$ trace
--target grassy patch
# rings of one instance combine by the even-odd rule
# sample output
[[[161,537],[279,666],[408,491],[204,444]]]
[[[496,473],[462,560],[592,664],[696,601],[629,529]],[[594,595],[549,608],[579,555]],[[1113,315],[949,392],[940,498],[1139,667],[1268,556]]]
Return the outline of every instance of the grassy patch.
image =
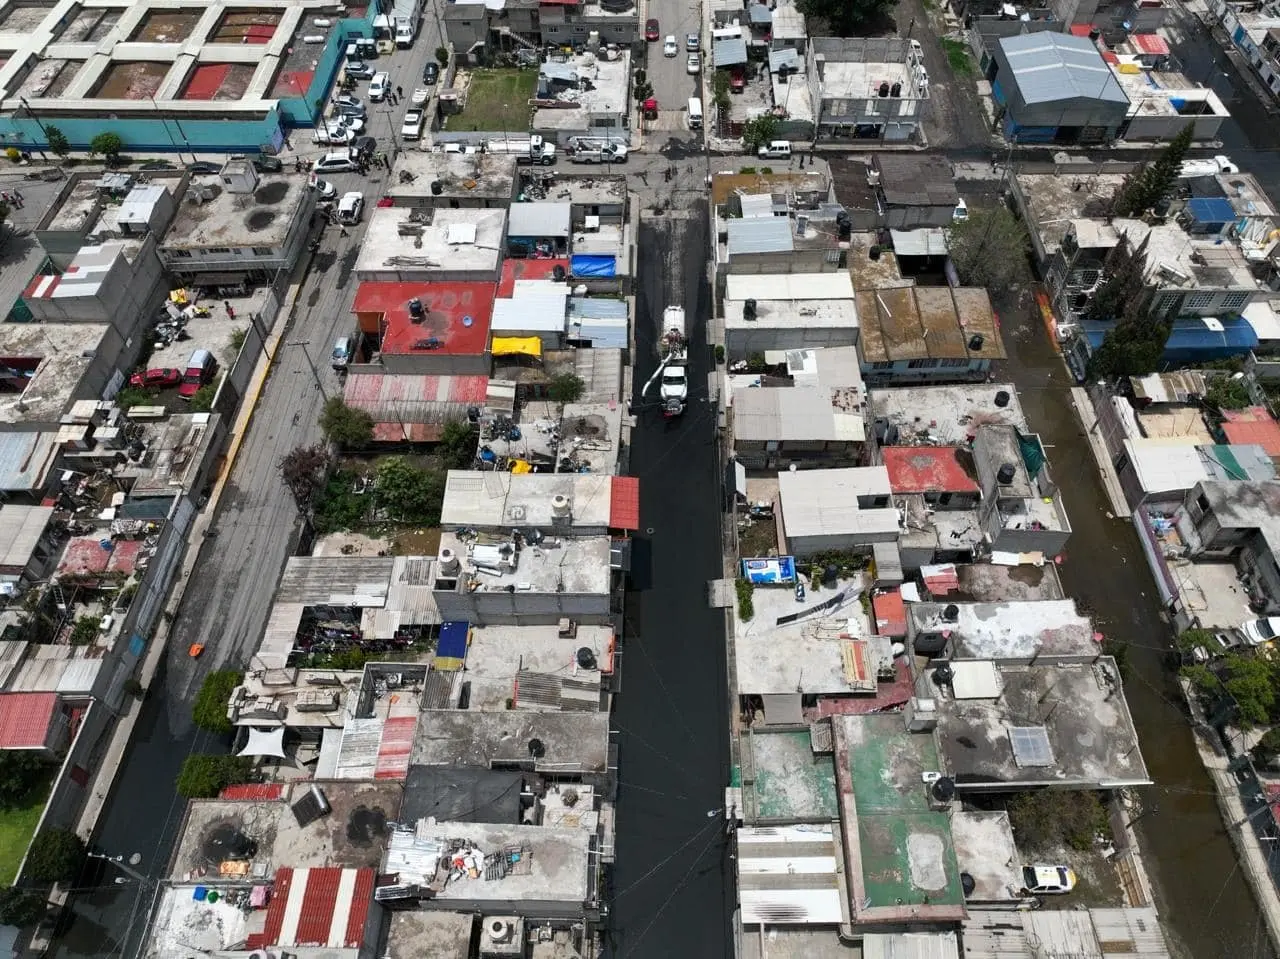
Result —
[[[461,115],[454,120],[451,129],[456,130],[476,130],[484,132],[527,132],[530,125],[530,108],[527,101],[535,94],[538,74],[537,70],[495,69],[481,69],[472,73],[465,107]]]
[[[36,786],[22,804],[9,809],[0,810],[0,886],[7,886],[13,883],[20,865],[33,836],[48,797],[52,783],[53,770]]]
[[[974,70],[973,62],[966,44],[960,40],[948,38],[942,38],[941,43],[952,71],[955,75],[967,76],[972,74]]]

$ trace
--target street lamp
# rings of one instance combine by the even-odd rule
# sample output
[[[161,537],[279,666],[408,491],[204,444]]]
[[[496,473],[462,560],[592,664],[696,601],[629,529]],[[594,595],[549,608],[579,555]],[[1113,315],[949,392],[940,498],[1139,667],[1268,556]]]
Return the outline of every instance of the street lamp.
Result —
[[[133,867],[137,866],[142,860],[141,854],[135,852],[126,860],[123,855],[109,855],[101,853],[88,852],[86,857],[106,861],[114,864],[129,877],[141,884],[147,884],[152,881],[145,875]],[[116,884],[123,884],[123,880],[118,877],[114,880]]]
[[[320,392],[323,399],[327,401],[328,396],[317,368],[307,348],[311,345],[309,340],[303,341],[288,341],[285,345],[287,346],[300,348],[309,367],[313,377],[316,389]]]

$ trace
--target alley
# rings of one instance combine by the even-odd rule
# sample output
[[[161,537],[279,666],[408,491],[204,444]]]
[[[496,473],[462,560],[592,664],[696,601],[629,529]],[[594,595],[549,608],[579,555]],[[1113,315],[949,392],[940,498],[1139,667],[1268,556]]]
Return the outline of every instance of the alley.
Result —
[[[1097,629],[1127,648],[1126,696],[1139,733],[1143,754],[1155,786],[1142,791],[1143,816],[1136,826],[1142,841],[1147,869],[1156,889],[1160,914],[1181,955],[1198,959],[1268,959],[1272,953],[1251,892],[1239,870],[1207,776],[1194,749],[1192,728],[1165,658],[1172,635],[1162,618],[1159,598],[1133,528],[1127,520],[1107,518],[1108,503],[1080,425],[1071,409],[1068,394],[1072,381],[1050,341],[1026,283],[1020,289],[993,295],[1010,361],[995,376],[1013,381],[1031,427],[1039,433],[1049,454],[1053,478],[1062,491],[1073,529],[1060,572],[1066,593],[1095,618]],[[991,195],[976,191],[968,202],[991,202]]]

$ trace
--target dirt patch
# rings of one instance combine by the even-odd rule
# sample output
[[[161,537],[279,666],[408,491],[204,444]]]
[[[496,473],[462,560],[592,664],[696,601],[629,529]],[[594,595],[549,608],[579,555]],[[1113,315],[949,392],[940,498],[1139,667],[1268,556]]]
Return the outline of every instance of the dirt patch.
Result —
[[[749,525],[739,531],[739,554],[740,558],[763,557],[776,554],[778,550],[778,534],[775,520],[771,519],[749,520]]]
[[[391,542],[391,551],[393,555],[412,556],[436,556],[439,552],[441,533],[440,528],[427,528],[405,531],[395,535]]]

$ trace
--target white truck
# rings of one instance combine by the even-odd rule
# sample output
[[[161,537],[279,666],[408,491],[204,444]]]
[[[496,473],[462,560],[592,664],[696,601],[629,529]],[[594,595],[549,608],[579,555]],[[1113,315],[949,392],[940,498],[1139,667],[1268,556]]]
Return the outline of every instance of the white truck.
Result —
[[[602,164],[622,163],[627,161],[628,151],[626,146],[618,143],[601,143],[580,144],[569,154],[569,158],[573,163]]]
[[[528,137],[492,139],[486,142],[485,147],[486,152],[497,155],[511,155],[516,157],[517,163],[551,165],[556,161],[556,148],[554,144],[546,143],[541,135],[532,135]]]
[[[1187,160],[1183,162],[1179,174],[1180,178],[1190,178],[1223,174],[1233,174],[1239,172],[1239,168],[1226,155],[1218,155],[1211,158]]]
[[[658,383],[663,416],[667,418],[674,418],[684,413],[688,399],[688,346],[684,308],[669,305],[664,311],[662,333],[659,342],[660,363],[654,374],[645,385],[644,394],[648,394],[654,383]]]
[[[416,16],[394,16],[393,21],[395,45],[399,48],[406,49],[412,47],[416,36]]]

